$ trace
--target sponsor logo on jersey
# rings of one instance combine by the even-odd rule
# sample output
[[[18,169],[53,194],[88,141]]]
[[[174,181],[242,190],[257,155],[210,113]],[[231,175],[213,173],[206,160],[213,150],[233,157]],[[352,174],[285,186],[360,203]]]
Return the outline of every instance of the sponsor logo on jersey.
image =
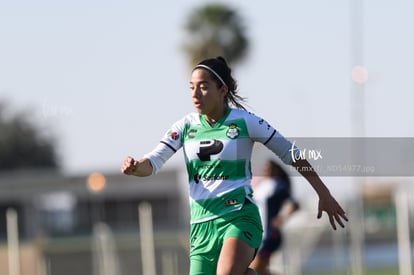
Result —
[[[194,139],[195,137],[195,133],[197,133],[197,130],[195,129],[190,129],[187,134],[187,138],[190,139]]]
[[[229,179],[229,176],[227,175],[218,175],[206,176],[202,176],[199,174],[195,174],[193,179],[196,184],[200,183],[200,181],[206,182],[207,181],[227,180]]]
[[[200,141],[199,153],[197,153],[198,156],[201,161],[209,161],[211,160],[211,156],[214,155],[218,154],[222,151],[224,146],[222,142],[214,139],[215,140],[208,140]]]
[[[179,133],[178,133],[174,131],[169,131],[167,134],[168,138],[170,138],[170,139],[175,141],[179,139]]]
[[[226,133],[227,137],[228,137],[232,139],[234,139],[238,137],[240,133],[238,129],[236,124],[231,124],[230,123],[229,128]]]

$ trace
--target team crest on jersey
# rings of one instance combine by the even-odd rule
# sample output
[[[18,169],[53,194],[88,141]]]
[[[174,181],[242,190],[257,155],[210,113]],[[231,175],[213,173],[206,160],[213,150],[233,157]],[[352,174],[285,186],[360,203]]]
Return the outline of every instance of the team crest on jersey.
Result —
[[[229,128],[226,133],[227,137],[228,137],[232,139],[234,139],[238,137],[239,135],[240,134],[236,124],[231,124],[230,123]]]
[[[170,138],[172,140],[178,140],[179,138],[179,133],[178,133],[174,131],[169,131],[167,134],[168,138]]]

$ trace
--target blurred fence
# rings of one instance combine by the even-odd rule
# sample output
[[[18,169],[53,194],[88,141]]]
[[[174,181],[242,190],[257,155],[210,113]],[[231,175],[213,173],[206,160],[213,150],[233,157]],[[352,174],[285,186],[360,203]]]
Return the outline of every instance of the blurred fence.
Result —
[[[145,264],[155,265],[153,273],[163,275],[175,275],[188,274],[188,197],[183,193],[176,173],[167,172],[143,182],[116,175],[106,177],[107,185],[102,194],[92,194],[85,186],[86,177],[71,178],[51,176],[45,177],[9,177],[0,181],[0,221],[0,274],[11,275],[116,275],[143,274]],[[304,200],[300,211],[284,226],[285,239],[283,250],[272,258],[271,270],[291,275],[320,274],[362,274],[374,265],[378,268],[392,267],[400,270],[401,275],[411,274],[412,250],[410,231],[413,227],[413,210],[414,195],[410,178],[394,180],[393,188],[384,189],[375,184],[360,194],[344,201],[350,220],[346,229],[332,230],[326,219],[316,220],[316,199]],[[148,202],[147,206],[151,206],[150,216],[153,226],[145,227],[138,215],[138,206],[144,201]],[[61,194],[53,199],[60,201],[60,207],[45,208],[46,201],[54,194]],[[6,222],[6,209],[15,209],[15,215],[10,215],[13,224]],[[62,191],[74,196],[73,201],[62,195]],[[61,206],[63,201],[70,206],[70,211]],[[362,234],[355,237],[355,232]],[[371,190],[375,191],[372,197]]]
[[[414,249],[411,233],[414,227],[414,190],[410,179],[401,179],[400,184],[392,184],[391,192],[385,200],[383,195],[378,195],[378,202],[363,195],[348,199],[344,205],[350,219],[345,229],[332,230],[327,220],[315,220],[316,207],[314,199],[304,206],[307,210],[302,210],[289,221],[284,228],[284,245],[282,250],[271,258],[271,270],[279,274],[299,275],[306,274],[350,274],[354,275],[371,274],[368,270],[395,270],[396,273],[382,273],[389,274],[411,275]],[[373,184],[374,188],[381,189],[381,184]]]

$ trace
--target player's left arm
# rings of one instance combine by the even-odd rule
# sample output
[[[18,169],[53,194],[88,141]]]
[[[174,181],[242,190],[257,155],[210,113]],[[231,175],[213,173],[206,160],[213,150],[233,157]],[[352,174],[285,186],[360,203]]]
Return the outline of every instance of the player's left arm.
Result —
[[[294,144],[293,144],[282,135],[265,120],[251,114],[246,120],[248,124],[250,133],[254,141],[260,142],[276,154],[284,163],[293,165],[299,173],[303,175],[315,190],[319,197],[318,216],[316,217],[321,218],[323,211],[327,212],[331,226],[336,230],[336,226],[335,221],[344,228],[344,224],[342,220],[348,221],[348,220],[343,209],[331,194],[328,189],[313,169],[309,162],[305,159],[299,159],[293,155],[299,153]]]
[[[344,221],[349,221],[345,213],[345,212],[336,200],[331,194],[329,190],[314,170],[309,162],[305,159],[299,159],[292,163],[292,166],[303,176],[304,176],[314,189],[319,197],[318,213],[317,218],[320,219],[324,210],[328,215],[330,223],[333,229],[336,230],[336,225],[335,221],[342,227],[344,227]]]

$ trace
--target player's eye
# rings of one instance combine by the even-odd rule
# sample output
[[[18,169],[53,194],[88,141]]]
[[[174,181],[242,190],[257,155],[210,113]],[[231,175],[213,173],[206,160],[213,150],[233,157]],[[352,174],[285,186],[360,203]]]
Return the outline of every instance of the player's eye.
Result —
[[[202,91],[207,91],[208,90],[208,86],[204,85],[201,85],[200,88]]]

